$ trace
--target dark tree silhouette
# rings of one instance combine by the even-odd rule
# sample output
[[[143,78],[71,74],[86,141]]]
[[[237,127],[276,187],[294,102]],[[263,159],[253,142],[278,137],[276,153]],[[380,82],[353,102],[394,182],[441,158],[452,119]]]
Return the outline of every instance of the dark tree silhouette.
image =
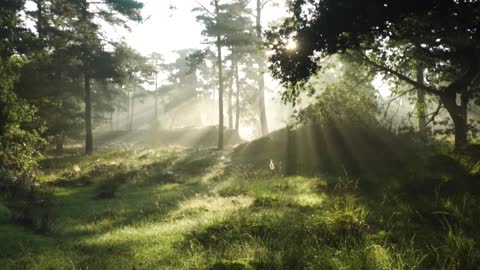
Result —
[[[453,120],[455,129],[455,146],[460,148],[466,145],[468,128],[467,120],[468,102],[478,99],[480,92],[479,82],[480,72],[480,9],[478,1],[430,0],[419,1],[409,0],[404,1],[374,0],[360,1],[350,0],[295,0],[292,5],[293,16],[285,21],[281,27],[275,28],[267,34],[275,54],[271,58],[271,69],[275,77],[279,78],[286,86],[299,86],[320,68],[319,60],[329,55],[340,53],[349,53],[365,64],[372,66],[380,72],[412,85],[428,94],[438,96]],[[416,80],[411,68],[404,64],[408,60],[413,60],[430,72],[430,79],[425,83]],[[298,88],[287,93],[284,97],[289,101],[298,94]],[[287,44],[292,38],[299,44],[295,50],[289,50]]]

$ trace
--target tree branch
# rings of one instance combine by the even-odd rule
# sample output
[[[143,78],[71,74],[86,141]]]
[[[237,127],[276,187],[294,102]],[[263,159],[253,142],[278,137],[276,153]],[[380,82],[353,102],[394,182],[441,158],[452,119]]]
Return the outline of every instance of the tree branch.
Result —
[[[385,119],[387,116],[388,112],[390,108],[391,103],[395,101],[411,91],[415,89],[416,88],[414,88],[404,91],[398,95],[394,97],[387,102],[387,106],[385,110],[383,118]]]
[[[431,118],[424,124],[427,125],[435,121],[435,117],[441,112],[439,111],[443,108],[443,104],[440,100],[438,103],[438,106],[436,110],[430,114],[426,115],[426,117],[431,116]]]
[[[415,88],[423,90],[428,93],[439,96],[443,94],[442,92],[436,89],[429,87],[414,80],[404,75],[399,72],[392,69],[386,66],[382,65],[379,64],[370,59],[366,55],[362,53],[362,57],[358,60],[364,60],[364,61],[377,69],[387,73],[390,73],[394,75],[399,79],[415,87]],[[358,59],[358,57],[351,55],[353,54],[348,54],[351,56]]]
[[[194,0],[198,5],[208,13],[214,17],[217,17],[215,16],[217,15],[212,12],[201,3],[197,0]]]

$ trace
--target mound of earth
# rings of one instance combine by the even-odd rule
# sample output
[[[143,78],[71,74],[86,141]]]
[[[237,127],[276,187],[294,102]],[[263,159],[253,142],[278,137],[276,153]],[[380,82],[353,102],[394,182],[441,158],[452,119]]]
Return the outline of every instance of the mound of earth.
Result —
[[[244,162],[257,167],[273,167],[277,170],[294,173],[300,171],[315,174],[319,172],[336,174],[355,173],[372,173],[386,175],[390,174],[392,170],[400,170],[415,159],[418,146],[410,137],[397,135],[381,127],[372,128],[353,126],[304,126],[293,130],[281,129],[259,139],[237,146],[234,150],[232,158],[238,162]]]

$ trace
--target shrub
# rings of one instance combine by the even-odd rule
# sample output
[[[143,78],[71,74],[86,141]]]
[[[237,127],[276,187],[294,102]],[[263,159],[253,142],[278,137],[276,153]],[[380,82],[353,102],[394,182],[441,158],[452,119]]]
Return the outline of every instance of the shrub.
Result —
[[[37,158],[41,155],[39,151],[42,147],[44,143],[40,136],[40,131],[31,127],[35,119],[35,108],[24,101],[18,98],[12,90],[14,84],[18,77],[20,67],[25,63],[23,59],[16,57],[12,57],[8,60],[0,62],[0,188],[15,193],[18,189],[30,190],[36,172],[38,168]]]
[[[6,200],[13,217],[17,220],[34,225],[35,229],[47,230],[48,222],[47,214],[39,218],[32,216],[40,209],[50,209],[44,205],[45,199],[41,199],[42,203],[39,204],[38,198],[43,196],[43,193],[35,194],[35,175],[38,169],[38,165],[37,160],[41,155],[40,151],[43,147],[45,143],[41,136],[42,128],[34,128],[33,122],[36,120],[35,115],[36,109],[23,100],[18,98],[12,90],[13,86],[19,75],[19,70],[24,63],[24,59],[14,56],[8,59],[0,61],[0,193],[0,199]]]

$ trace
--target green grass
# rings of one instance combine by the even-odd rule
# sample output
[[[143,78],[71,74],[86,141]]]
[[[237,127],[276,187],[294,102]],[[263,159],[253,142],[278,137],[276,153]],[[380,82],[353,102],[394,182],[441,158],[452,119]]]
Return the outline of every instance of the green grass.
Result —
[[[30,229],[11,222],[8,209],[0,205],[0,269],[254,269],[476,269],[480,263],[477,229],[480,224],[480,210],[477,197],[471,185],[476,176],[476,161],[462,156],[428,159],[435,170],[425,170],[420,178],[403,173],[385,180],[343,177],[285,176],[268,168],[268,164],[256,165],[254,171],[248,164],[231,161],[229,151],[220,152],[208,149],[165,148],[156,149],[104,150],[89,156],[82,155],[78,149],[69,149],[63,155],[50,154],[42,162],[44,174],[40,176],[42,185],[54,187],[51,228],[49,233],[39,234]],[[103,197],[98,195],[107,191],[114,195]],[[443,169],[438,171],[439,159]]]

